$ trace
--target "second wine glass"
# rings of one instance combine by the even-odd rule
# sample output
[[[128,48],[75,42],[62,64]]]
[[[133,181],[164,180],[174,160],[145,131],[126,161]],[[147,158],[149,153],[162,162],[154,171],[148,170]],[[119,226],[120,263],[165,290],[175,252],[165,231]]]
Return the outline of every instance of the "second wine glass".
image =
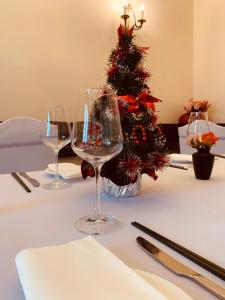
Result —
[[[210,131],[210,129],[208,121],[208,116],[207,112],[204,112],[201,111],[197,112],[191,112],[190,115],[188,123],[187,132],[187,136],[197,135],[201,135],[202,133],[206,133]]]
[[[103,214],[101,210],[100,199],[100,174],[101,166],[107,161],[111,159],[119,153],[122,149],[123,138],[120,121],[120,117],[117,103],[117,99],[114,93],[108,92],[101,89],[87,89],[80,101],[79,105],[77,107],[77,113],[79,108],[83,108],[73,125],[72,136],[72,148],[75,153],[83,159],[93,165],[95,171],[96,181],[96,192],[94,214],[80,218],[76,223],[76,228],[80,231],[89,234],[101,234],[110,233],[120,228],[120,223],[118,219],[113,216]]]
[[[69,187],[69,184],[61,180],[59,176],[58,167],[58,156],[59,150],[65,146],[70,142],[71,138],[71,128],[67,118],[66,112],[64,107],[60,106],[48,106],[47,111],[46,119],[42,122],[41,127],[41,131],[40,135],[43,143],[50,147],[54,152],[56,156],[56,168],[55,179],[51,182],[44,184],[43,187],[47,189],[63,189]]]

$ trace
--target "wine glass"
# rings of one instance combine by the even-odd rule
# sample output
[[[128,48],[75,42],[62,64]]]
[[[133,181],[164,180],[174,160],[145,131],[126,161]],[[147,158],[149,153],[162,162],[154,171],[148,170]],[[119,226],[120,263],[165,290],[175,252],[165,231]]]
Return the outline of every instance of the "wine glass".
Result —
[[[48,106],[47,111],[46,119],[41,123],[41,129],[40,136],[43,143],[50,147],[54,152],[56,156],[56,168],[55,179],[51,182],[47,183],[43,185],[44,188],[53,190],[57,189],[61,189],[69,187],[69,184],[61,180],[59,176],[58,167],[58,156],[59,150],[68,144],[71,140],[71,128],[67,118],[65,109],[61,106]]]
[[[83,217],[76,221],[75,225],[78,230],[84,233],[91,234],[104,234],[114,232],[120,228],[120,222],[116,217],[108,215],[102,213],[100,202],[100,171],[103,164],[114,157],[122,150],[123,138],[120,121],[120,117],[117,103],[117,99],[114,93],[105,91],[102,89],[87,89],[80,101],[79,107],[81,108],[80,115],[73,124],[71,144],[73,151],[80,157],[90,163],[94,167],[96,179],[96,191],[94,212],[92,215]]]
[[[202,133],[206,133],[210,131],[210,129],[208,121],[208,113],[206,112],[199,111],[197,112],[191,112],[190,115],[188,123],[187,131],[187,135],[189,136],[196,135],[201,135]]]

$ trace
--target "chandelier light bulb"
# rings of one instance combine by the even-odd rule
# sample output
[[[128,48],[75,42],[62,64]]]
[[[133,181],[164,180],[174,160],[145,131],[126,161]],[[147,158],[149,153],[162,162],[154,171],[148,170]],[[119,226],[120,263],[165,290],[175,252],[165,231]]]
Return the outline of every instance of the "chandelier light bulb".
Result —
[[[141,19],[144,19],[144,17],[145,5],[142,3],[140,6],[141,15]]]
[[[128,9],[128,1],[126,0],[123,1],[124,15],[128,14],[127,13]]]

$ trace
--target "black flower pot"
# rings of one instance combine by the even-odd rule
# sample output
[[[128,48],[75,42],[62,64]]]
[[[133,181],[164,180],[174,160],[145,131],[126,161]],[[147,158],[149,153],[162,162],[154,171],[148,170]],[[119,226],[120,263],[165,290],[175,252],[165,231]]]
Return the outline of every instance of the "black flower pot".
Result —
[[[209,152],[210,149],[208,148],[199,148],[197,152],[193,154],[192,155],[193,165],[195,176],[197,179],[206,180],[210,179],[214,163],[214,155]]]

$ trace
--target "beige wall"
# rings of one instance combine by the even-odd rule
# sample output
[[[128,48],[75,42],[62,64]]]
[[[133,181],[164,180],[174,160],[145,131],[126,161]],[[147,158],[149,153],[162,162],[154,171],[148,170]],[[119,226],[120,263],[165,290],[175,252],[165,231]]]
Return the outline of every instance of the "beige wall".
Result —
[[[183,112],[183,103],[193,95],[193,63],[193,11],[192,0],[153,0],[155,1],[144,1],[149,3],[149,22],[147,27],[138,36],[141,44],[148,45],[151,47],[148,57],[146,58],[147,64],[151,71],[152,75],[150,84],[153,94],[163,100],[162,104],[157,105],[160,111],[159,120],[164,123],[176,123],[179,117]]]
[[[194,81],[194,96],[198,98],[207,98],[212,105],[209,111],[210,119],[216,122],[225,122],[225,0],[194,0]]]
[[[75,106],[81,88],[99,86],[105,82],[105,71],[108,57],[117,40],[116,30],[119,24],[122,4],[122,0],[62,0],[1,0],[0,21],[0,121],[15,116],[29,116],[41,118],[43,108],[48,104],[58,104],[63,103],[70,109]],[[142,31],[138,32],[136,41],[138,45],[150,46],[151,50],[146,59],[146,66],[152,73],[150,84],[153,94],[165,101],[159,105],[161,122],[176,122],[179,115],[183,112],[182,105],[185,100],[192,96],[193,91],[192,86],[193,69],[192,64],[192,42],[193,38],[192,19],[193,9],[191,0],[145,0],[147,22]],[[141,1],[135,0],[132,4],[137,4]]]

